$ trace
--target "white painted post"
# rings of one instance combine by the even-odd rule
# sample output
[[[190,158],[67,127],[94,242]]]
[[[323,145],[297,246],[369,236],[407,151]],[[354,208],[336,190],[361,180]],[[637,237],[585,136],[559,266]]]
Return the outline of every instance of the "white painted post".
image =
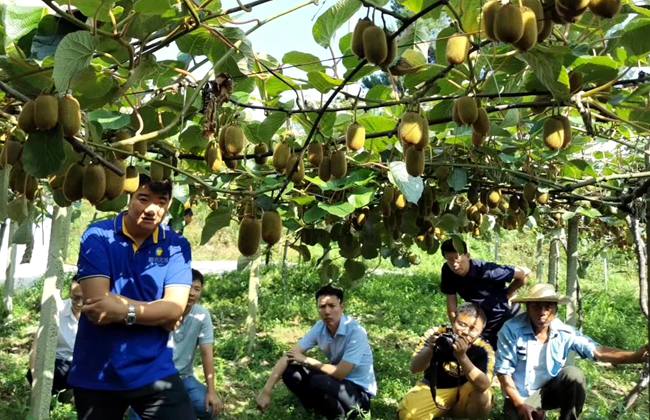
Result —
[[[261,259],[257,255],[251,262],[249,274],[249,280],[248,299],[249,309],[245,324],[245,328],[247,332],[248,343],[247,348],[248,355],[252,352],[254,348],[256,336],[256,330],[258,307],[259,286],[260,284],[259,270],[261,263]]]

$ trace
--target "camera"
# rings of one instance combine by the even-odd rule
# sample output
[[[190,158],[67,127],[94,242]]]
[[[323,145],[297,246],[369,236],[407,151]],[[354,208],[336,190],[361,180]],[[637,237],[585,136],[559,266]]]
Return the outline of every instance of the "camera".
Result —
[[[459,337],[449,328],[447,331],[443,333],[438,337],[434,343],[434,352],[439,356],[453,356],[453,345]]]

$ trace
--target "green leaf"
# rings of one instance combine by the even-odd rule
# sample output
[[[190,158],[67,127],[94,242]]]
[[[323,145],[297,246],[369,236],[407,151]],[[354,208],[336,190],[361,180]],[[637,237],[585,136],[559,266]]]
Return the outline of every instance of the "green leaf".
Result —
[[[450,177],[449,177],[447,181],[450,187],[454,189],[454,191],[458,192],[464,190],[468,182],[468,178],[466,170],[461,168],[454,168],[452,173]]]
[[[62,169],[62,165],[66,157],[63,142],[63,132],[59,125],[53,129],[48,131],[39,131],[31,133],[24,144],[22,161],[25,172],[37,178],[43,178],[56,173]]]
[[[92,35],[86,31],[79,31],[67,34],[59,44],[56,51],[54,60],[55,60],[53,75],[55,86],[58,92],[66,92],[70,85],[71,80],[75,78],[78,72],[88,67],[95,49],[94,41]]]
[[[277,131],[281,127],[285,124],[288,116],[287,113],[283,112],[276,111],[271,113],[258,127],[257,132],[258,140],[264,142],[269,141]]]
[[[617,77],[621,64],[608,56],[581,56],[574,61],[573,66],[573,70],[580,72],[583,76],[583,82],[592,82],[600,84],[613,80]]]
[[[551,47],[546,47],[542,45],[538,45],[535,49],[519,55],[519,57],[528,63],[531,68],[532,72],[537,78],[552,94],[554,98],[564,100],[569,98],[569,93],[568,73],[562,64],[563,58],[567,51],[563,48]]]
[[[457,216],[449,213],[444,213],[437,221],[436,225],[442,229],[447,232],[454,232],[459,225],[459,221]]]
[[[2,14],[2,23],[4,35],[4,48],[6,50],[14,43],[37,28],[42,18],[47,14],[47,9],[40,7],[19,6],[14,4],[12,5],[4,5],[1,10]]]
[[[334,78],[322,72],[308,72],[307,76],[310,84],[321,93],[326,93],[332,89],[340,85],[342,80]]]
[[[334,215],[338,217],[343,218],[354,212],[355,208],[354,206],[348,202],[343,203],[339,204],[332,204],[334,205],[318,202],[318,207],[330,214]]]
[[[102,125],[102,129],[116,130],[125,127],[130,123],[131,119],[131,115],[124,114],[114,111],[110,111],[102,109],[99,109],[88,113],[88,117],[90,121],[95,121]]]
[[[369,134],[391,130],[395,128],[397,124],[397,120],[389,117],[369,114],[365,114],[357,118],[358,123],[366,128],[367,135]]]
[[[312,34],[315,42],[326,49],[330,44],[331,40],[335,33],[343,24],[348,22],[361,6],[361,2],[357,0],[339,0],[336,4],[323,13],[317,20],[312,29]]]
[[[317,72],[325,72],[325,67],[321,63],[320,59],[316,56],[311,54],[298,51],[290,51],[284,55],[282,60],[284,64],[294,66],[303,71],[308,72],[314,71]]]
[[[90,17],[106,22],[110,22],[111,18],[109,12],[114,6],[115,1],[105,0],[70,0],[69,3],[74,6],[75,6],[86,16]]]
[[[478,18],[481,12],[481,0],[460,0],[460,9],[458,12],[461,17],[461,20],[463,27],[465,33],[474,33],[479,31],[479,20]]]
[[[621,30],[622,34],[621,38],[619,42],[631,55],[640,56],[647,54],[650,50],[650,18],[635,18]]]
[[[134,10],[144,15],[158,15],[163,14],[166,10],[172,6],[169,0],[137,0],[134,4]]]
[[[344,264],[345,271],[344,275],[347,280],[350,281],[358,280],[364,276],[366,270],[366,266],[361,262],[349,259],[347,259]]]
[[[325,217],[325,215],[328,213],[316,205],[315,205],[305,212],[303,216],[303,221],[307,224],[311,224]]]
[[[356,192],[350,195],[347,200],[352,205],[356,208],[360,208],[366,206],[371,202],[374,195],[375,191],[374,189],[361,189],[360,192]]]
[[[191,152],[202,152],[206,148],[207,142],[203,134],[202,128],[196,124],[189,125],[180,135],[179,140],[180,146],[184,149]]]
[[[205,221],[203,229],[201,233],[201,238],[200,245],[205,245],[212,237],[217,231],[221,229],[230,225],[231,209],[232,208],[224,206],[225,207],[220,207],[209,214]]]

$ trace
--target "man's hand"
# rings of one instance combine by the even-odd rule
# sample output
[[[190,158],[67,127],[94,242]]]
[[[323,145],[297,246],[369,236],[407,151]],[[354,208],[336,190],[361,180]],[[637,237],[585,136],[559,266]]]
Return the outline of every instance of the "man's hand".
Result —
[[[536,411],[537,410],[533,407],[527,404],[524,403],[516,407],[517,412],[520,418],[520,419],[527,420],[535,420],[537,419],[533,415]]]
[[[213,416],[217,416],[223,412],[224,407],[222,402],[218,396],[215,392],[208,391],[206,395],[205,402],[205,407],[207,412]]]
[[[97,325],[107,325],[113,323],[123,322],[126,317],[128,309],[128,301],[121,297],[111,293],[109,293],[103,296],[86,299],[80,311],[93,323]]]
[[[440,335],[438,332],[435,332],[427,338],[424,344],[424,346],[431,348],[433,348],[437,339],[441,336]]]
[[[294,362],[292,363],[304,364],[307,357],[303,354],[292,349],[286,354],[287,358],[290,363]]]
[[[646,344],[646,345],[640,348],[637,352],[639,362],[648,362],[650,359],[650,344]]]
[[[258,395],[256,399],[256,401],[257,407],[260,412],[265,412],[269,407],[271,403],[271,394],[265,390],[262,390]]]
[[[462,336],[458,336],[457,338],[452,345],[452,346],[456,359],[460,359],[467,355],[466,354],[466,353],[470,345],[468,340],[464,337]]]

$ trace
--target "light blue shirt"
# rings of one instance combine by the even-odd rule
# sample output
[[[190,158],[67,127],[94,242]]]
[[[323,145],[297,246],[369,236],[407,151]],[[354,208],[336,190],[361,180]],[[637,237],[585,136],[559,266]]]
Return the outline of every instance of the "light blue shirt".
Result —
[[[365,329],[355,320],[347,316],[343,315],[335,335],[331,336],[326,326],[322,320],[317,322],[305,336],[298,343],[299,347],[306,352],[317,345],[329,359],[329,363],[336,365],[343,361],[354,365],[353,369],[345,379],[350,381],[362,387],[366,392],[372,396],[376,395],[377,387],[374,371],[372,351],[370,347]]]
[[[557,375],[564,366],[571,351],[575,352],[582,358],[594,360],[594,352],[598,345],[590,338],[579,333],[572,327],[565,324],[556,318],[550,323],[550,336],[546,348],[545,369],[536,369],[536,361],[527,357],[529,346],[534,345],[537,340],[527,314],[523,313],[506,322],[498,334],[498,346],[495,369],[497,374],[511,375],[521,396],[526,398],[536,391],[534,384],[544,384]],[[542,379],[538,375],[543,375]]]
[[[206,344],[212,344],[214,340],[213,327],[209,311],[205,308],[198,304],[194,304],[189,312],[179,327],[172,334],[174,343],[173,360],[181,378],[183,379],[189,376],[193,376],[193,363],[196,348],[201,345]]]

